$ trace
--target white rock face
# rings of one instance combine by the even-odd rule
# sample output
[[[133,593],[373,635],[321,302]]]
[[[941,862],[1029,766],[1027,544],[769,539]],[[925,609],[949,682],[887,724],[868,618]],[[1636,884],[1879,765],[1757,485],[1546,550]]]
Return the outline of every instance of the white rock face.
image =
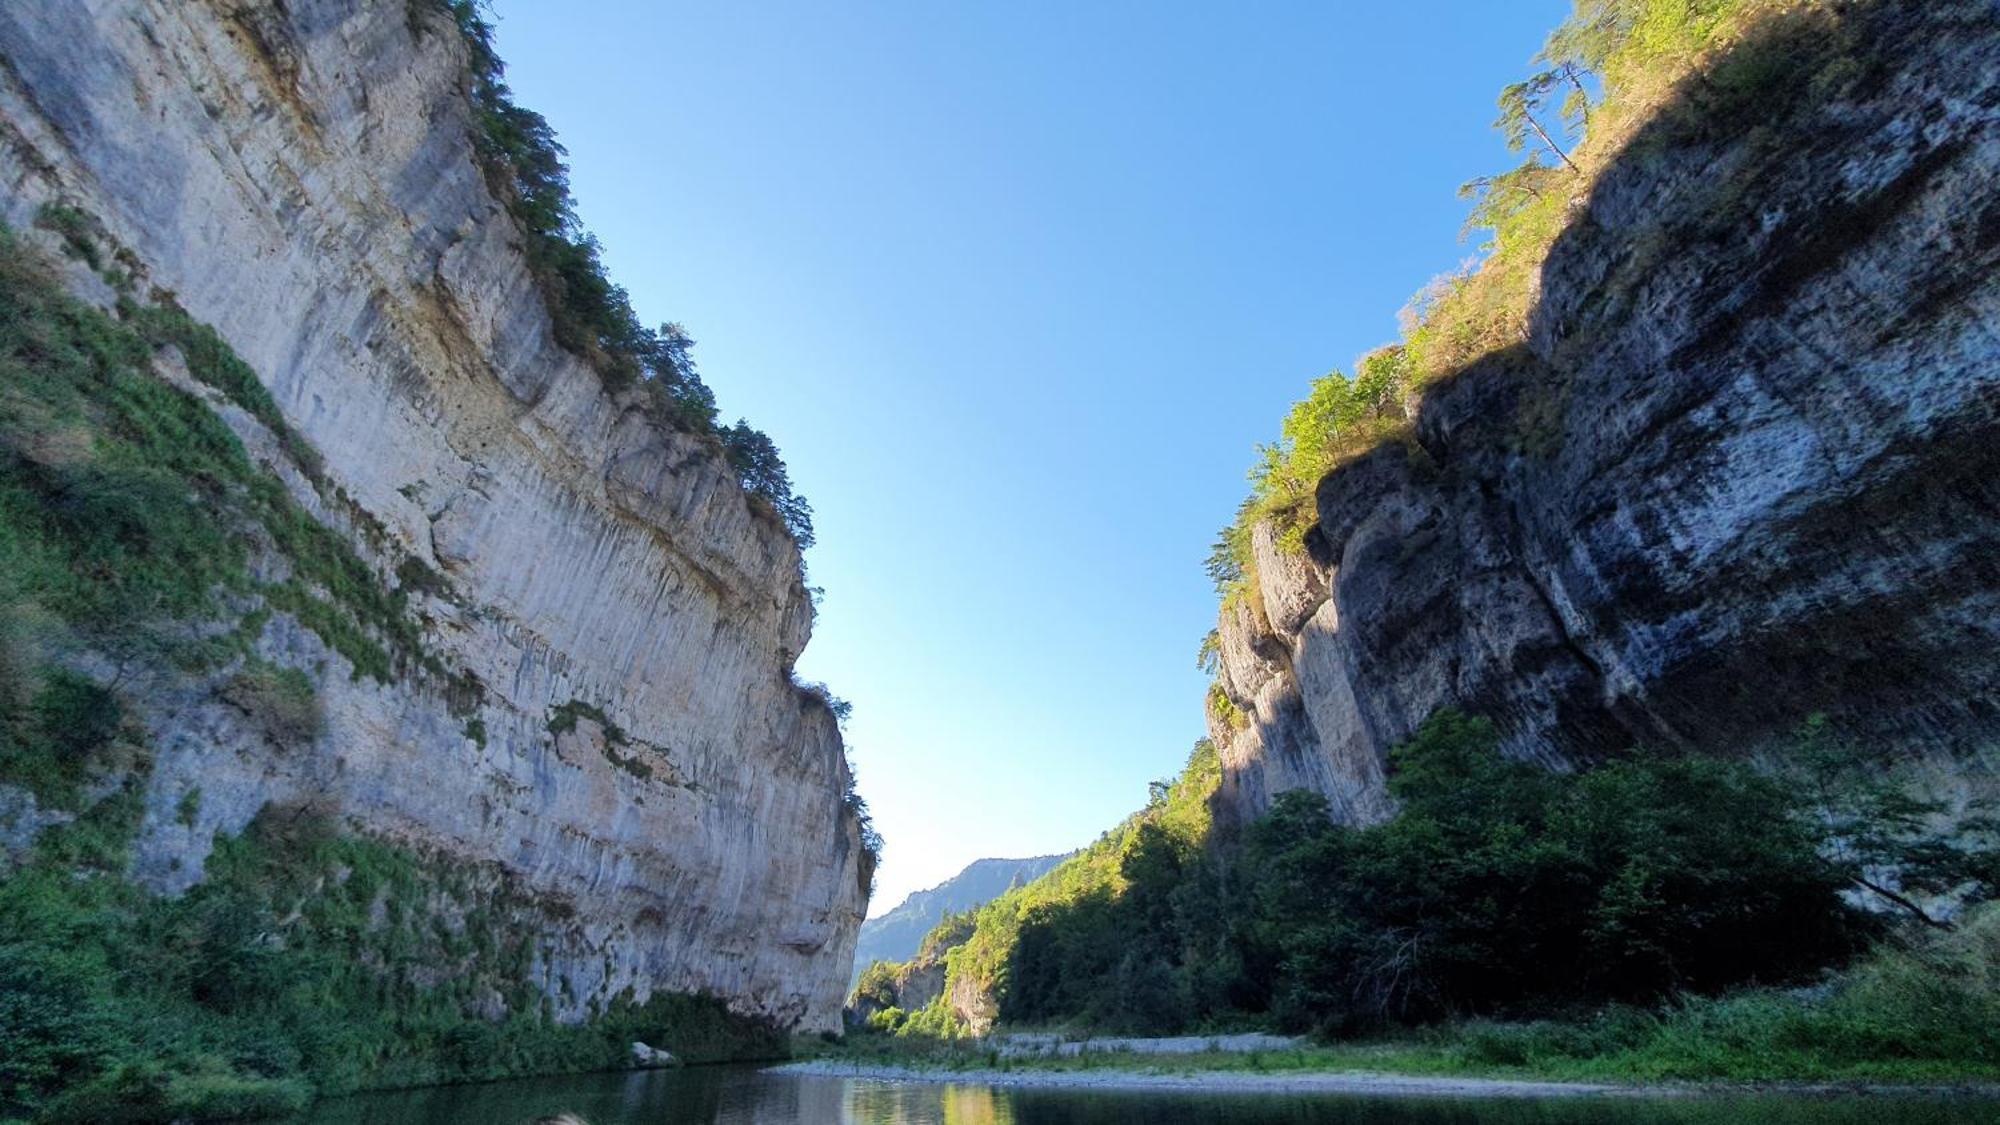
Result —
[[[1650,123],[1592,186],[1547,260],[1528,336],[1425,388],[1411,447],[1392,443],[1334,471],[1319,484],[1307,558],[1278,555],[1266,528],[1253,537],[1263,613],[1226,605],[1220,620],[1221,689],[1250,720],[1242,730],[1210,718],[1224,766],[1224,811],[1255,817],[1285,788],[1323,792],[1336,818],[1364,824],[1390,815],[1384,757],[1438,708],[1452,705],[1494,721],[1507,754],[1562,769],[1635,744],[1747,755],[1783,741],[1813,712],[1885,754],[1918,759],[1952,800],[1993,788],[2000,731],[2000,303],[2000,17],[1990,2],[1855,6],[1853,42],[1867,46],[1848,82],[1768,91],[1754,113],[1713,99]]]
[[[208,694],[161,683],[147,703],[158,753],[135,873],[169,893],[197,881],[214,833],[239,831],[267,802],[313,802],[374,833],[504,869],[550,904],[539,976],[561,1014],[575,1019],[629,987],[637,1000],[659,989],[714,992],[740,1010],[809,1029],[835,1029],[864,899],[858,824],[842,802],[850,778],[835,721],[820,698],[795,687],[789,674],[813,621],[796,546],[701,440],[659,428],[556,343],[511,222],[477,168],[457,30],[421,3],[329,0],[250,5],[175,0],[65,0],[0,6],[0,219],[25,231],[43,203],[62,199],[98,217],[144,279],[216,329],[262,377],[290,422],[316,446],[352,512],[295,489],[328,524],[352,531],[364,513],[387,533],[350,537],[385,569],[407,555],[435,564],[450,582],[449,596],[418,596],[428,648],[481,687],[474,715],[453,714],[437,677],[360,680],[316,636],[279,614],[258,643],[263,656],[312,671],[329,721],[312,746],[279,753],[241,714]],[[549,729],[551,710],[575,699],[598,709],[628,737],[614,746],[589,718],[559,740]],[[254,453],[278,454],[241,412],[230,418]],[[198,786],[199,812],[184,825],[175,805]]]

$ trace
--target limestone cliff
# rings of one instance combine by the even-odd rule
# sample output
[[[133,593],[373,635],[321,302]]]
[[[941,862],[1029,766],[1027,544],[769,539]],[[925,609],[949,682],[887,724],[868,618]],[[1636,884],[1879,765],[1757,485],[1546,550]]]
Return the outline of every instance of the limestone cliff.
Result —
[[[1320,482],[1305,556],[1284,553],[1269,525],[1254,529],[1256,585],[1224,607],[1219,628],[1220,696],[1209,723],[1225,761],[1222,804],[1239,818],[1258,814],[1274,792],[1300,786],[1326,793],[1337,818],[1364,823],[1388,816],[1384,754],[1436,709],[1451,704],[1494,720],[1511,754],[1562,769],[1632,743],[1753,753],[1815,711],[1890,752],[1928,758],[1948,777],[1991,777],[2000,726],[2000,335],[2000,23],[1991,4],[1823,5],[1847,13],[1831,32],[1862,46],[1837,69],[1718,108],[1727,86],[1699,73],[1609,163],[1571,210],[1545,265],[1527,337],[1437,381],[1411,403],[1412,433],[1338,468]]]
[[[315,737],[282,749],[223,688],[228,672],[132,671],[120,688],[141,710],[153,755],[132,875],[167,894],[198,882],[215,836],[239,832],[265,807],[312,805],[352,830],[486,868],[525,893],[535,984],[565,1019],[657,991],[712,992],[742,1012],[809,1029],[836,1027],[866,893],[865,860],[840,735],[823,695],[797,686],[790,672],[814,620],[797,546],[773,513],[752,503],[712,443],[663,425],[558,344],[515,226],[476,162],[464,43],[448,18],[428,4],[333,0],[248,5],[180,0],[0,5],[0,220],[27,233],[51,203],[93,218],[129,292],[154,294],[213,326],[272,393],[286,423],[325,463],[307,466],[282,435],[189,380],[172,348],[156,358],[160,376],[208,396],[251,452],[403,598],[424,656],[368,676],[297,613],[276,605],[251,642],[254,657],[308,673],[325,715]],[[2,788],[14,834],[62,817]],[[105,307],[117,296],[98,274],[75,264],[66,276],[76,294]],[[257,565],[281,576],[288,562],[274,551]]]

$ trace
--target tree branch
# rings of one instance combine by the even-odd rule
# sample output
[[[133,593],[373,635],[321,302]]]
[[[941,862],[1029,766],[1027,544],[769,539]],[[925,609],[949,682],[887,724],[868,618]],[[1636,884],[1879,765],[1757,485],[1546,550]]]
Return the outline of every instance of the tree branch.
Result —
[[[1850,878],[1856,884],[1879,895],[1907,911],[1928,926],[1948,932],[1954,930],[1955,926],[1950,922],[1934,918],[1914,902],[1898,893],[1858,875],[1854,875]]]
[[[1527,122],[1548,148],[1556,155],[1574,172],[1580,173],[1580,169],[1567,154],[1549,135],[1540,124],[1533,114],[1529,112],[1524,114]]]

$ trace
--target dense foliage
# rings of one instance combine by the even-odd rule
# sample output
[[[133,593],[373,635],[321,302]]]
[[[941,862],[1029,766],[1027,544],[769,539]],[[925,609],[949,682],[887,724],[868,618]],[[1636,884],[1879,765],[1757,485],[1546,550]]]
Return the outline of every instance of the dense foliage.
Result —
[[[508,918],[530,910],[498,875],[339,832],[331,821],[305,808],[267,809],[242,837],[218,839],[204,882],[179,899],[154,896],[122,876],[140,810],[141,773],[70,825],[45,832],[25,867],[0,880],[0,1118],[29,1113],[54,1121],[141,1121],[266,1115],[296,1109],[315,1093],[622,1066],[634,1039],[664,1047],[689,1060],[772,1056],[785,1050],[782,1034],[730,1014],[718,1000],[662,994],[643,1005],[620,1001],[587,1025],[558,1023],[534,979],[532,943]]]
[[[1358,829],[1331,822],[1323,798],[1301,790],[1279,794],[1270,812],[1237,836],[1222,838],[1208,821],[1207,800],[1219,777],[1212,749],[1201,746],[1180,781],[1158,787],[1150,806],[1058,870],[989,904],[947,959],[952,976],[997,996],[1000,1020],[1158,1033],[1242,1023],[1342,1032],[1476,1016],[1516,1018],[1629,1004],[1647,1008],[1674,997],[1807,980],[1851,958],[1889,928],[1884,916],[1861,905],[1936,891],[1983,898],[2000,876],[1992,827],[1974,819],[1948,835],[1935,828],[1943,806],[1916,798],[1908,781],[1810,723],[1779,774],[1715,757],[1634,753],[1580,773],[1556,773],[1501,757],[1492,725],[1447,710],[1393,752],[1391,789],[1402,810],[1391,822]],[[954,1015],[940,1005],[903,1026],[913,1034],[952,1031]]]
[[[1949,931],[1926,931],[1883,943],[1811,988],[1747,988],[1716,997],[1684,995],[1661,1007],[1610,1005],[1548,1019],[1505,1021],[1477,1019],[1396,1031],[1389,1035],[1317,1040],[1286,1050],[1175,1056],[1175,1069],[1236,1071],[1264,1075],[1292,1072],[1376,1072],[1624,1082],[1674,1080],[1779,1081],[1952,1084],[2000,1078],[2000,903],[1968,911],[1964,924]],[[1130,1067],[1131,1057],[1111,1052],[1032,1060],[998,1058],[977,1041],[863,1035],[851,1037],[839,1053],[895,1065],[921,1064],[952,1069],[1022,1066],[1067,1070]]]
[[[665,323],[656,329],[643,326],[625,289],[609,279],[598,242],[582,225],[569,187],[566,154],[545,117],[515,104],[492,40],[493,27],[483,15],[486,0],[437,0],[455,21],[470,54],[470,94],[479,122],[479,150],[493,190],[506,204],[524,236],[527,260],[545,295],[557,339],[565,347],[588,359],[613,391],[642,383],[661,418],[680,428],[715,438],[745,489],[768,504],[803,549],[814,542],[810,505],[793,491],[786,469],[771,439],[742,420],[729,427],[719,426],[714,396],[700,376],[692,356],[693,340],[679,324]]]
[[[1182,774],[1176,781],[1153,783],[1148,806],[1039,878],[1009,890],[971,914],[950,917],[927,937],[920,957],[943,955],[949,977],[974,995],[1005,993],[1007,981],[1018,972],[1015,955],[1023,934],[1078,903],[1103,904],[1115,900],[1128,886],[1124,869],[1128,855],[1142,848],[1156,854],[1164,848],[1191,859],[1201,851],[1210,829],[1209,800],[1221,778],[1220,764],[1212,746],[1206,740],[1197,743]],[[909,1034],[952,1035],[959,1030],[960,1018],[950,1007],[949,996],[942,996],[924,1011],[912,1013],[903,1028]],[[1108,997],[1106,1004],[1079,1014],[1113,1027],[1127,1024],[1117,997]],[[1102,951],[1081,965],[1101,966],[1122,960],[1116,952]]]
[[[1767,1079],[1880,1078],[1933,1081],[2000,1075],[2000,906],[1989,904],[1970,913],[1963,927],[1882,944],[1814,989],[1746,989],[1715,998],[1684,997],[1662,1010],[1612,1006],[1580,1019],[1508,1025],[1475,1024],[1460,1030],[1447,1047],[1469,1068],[1522,1067],[1563,1077],[1641,1079]]]
[[[1349,1026],[1393,1019],[1545,1009],[1574,1003],[1651,1002],[1682,991],[1711,993],[1753,981],[1777,982],[1804,976],[1853,952],[1873,924],[1841,899],[1847,874],[1820,856],[1821,830],[1777,780],[1717,759],[1639,755],[1581,774],[1560,774],[1500,757],[1489,724],[1445,712],[1392,755],[1391,789],[1401,813],[1386,825],[1356,830],[1332,825],[1322,799],[1299,791],[1282,794],[1248,840],[1251,959],[1273,965],[1270,1011],[1288,1026]]]

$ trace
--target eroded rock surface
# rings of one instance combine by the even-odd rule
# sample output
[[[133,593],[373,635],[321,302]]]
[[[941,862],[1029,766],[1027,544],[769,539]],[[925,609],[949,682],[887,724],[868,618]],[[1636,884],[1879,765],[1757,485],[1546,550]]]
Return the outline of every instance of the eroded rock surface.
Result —
[[[2000,189],[2000,16],[1989,3],[1860,7],[1873,67],[1838,97],[1786,90],[1809,102],[1783,127],[1670,113],[1646,128],[1595,185],[1546,263],[1530,337],[1426,389],[1411,444],[1389,444],[1322,481],[1307,557],[1270,559],[1268,530],[1256,539],[1261,605],[1226,605],[1220,623],[1221,686],[1247,723],[1210,716],[1225,761],[1224,807],[1254,817],[1283,788],[1325,792],[1337,818],[1366,823],[1389,814],[1383,757],[1439,706],[1454,705],[1494,720],[1509,754],[1561,768],[1634,743],[1752,753],[1820,711],[1849,733],[1959,777],[1993,773],[2000,723]]]
[[[544,905],[518,922],[541,927],[536,977],[558,1013],[575,1019],[627,990],[638,1000],[659,989],[716,993],[741,1011],[812,1029],[836,1027],[864,897],[858,824],[842,800],[850,779],[835,721],[820,695],[797,689],[790,674],[813,617],[794,542],[768,510],[755,509],[709,442],[661,427],[560,346],[510,220],[475,161],[463,46],[451,22],[425,4],[332,0],[249,6],[197,0],[0,4],[0,219],[27,232],[44,204],[60,202],[92,215],[127,253],[119,265],[215,327],[269,387],[287,420],[323,454],[330,490],[313,491],[247,416],[229,420],[319,518],[344,531],[384,574],[413,559],[445,580],[415,595],[427,648],[450,674],[360,678],[310,630],[277,613],[255,644],[263,658],[310,671],[327,719],[309,746],[283,749],[204,685],[138,682],[156,753],[134,875],[169,894],[197,882],[214,835],[238,831],[269,804],[331,809],[355,829],[502,870]],[[601,713],[558,737],[551,719],[573,701]],[[79,293],[106,302],[102,286],[78,272]]]

